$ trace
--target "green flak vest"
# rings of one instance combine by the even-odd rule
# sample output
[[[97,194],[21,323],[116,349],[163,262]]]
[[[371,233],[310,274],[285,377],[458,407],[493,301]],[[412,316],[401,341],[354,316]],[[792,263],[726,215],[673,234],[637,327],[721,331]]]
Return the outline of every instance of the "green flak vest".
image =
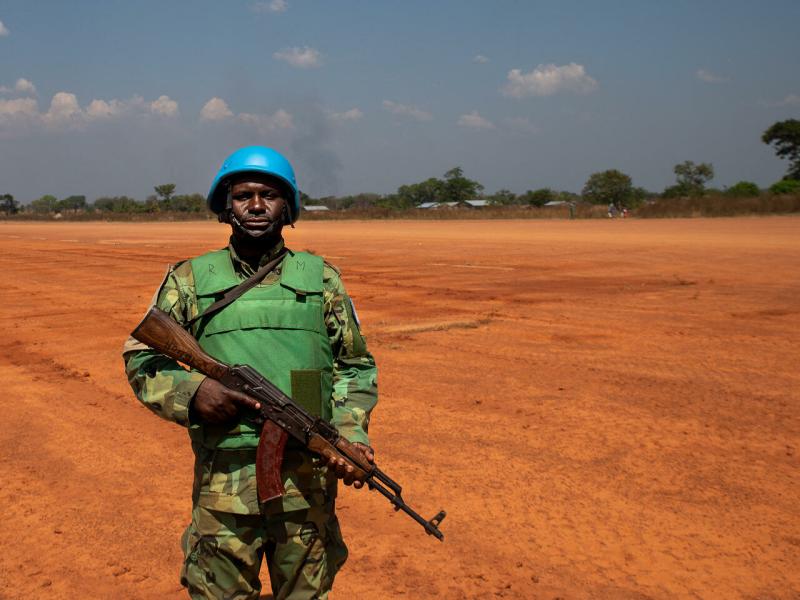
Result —
[[[330,421],[332,409],[332,381],[333,359],[324,315],[323,292],[323,258],[308,253],[290,252],[281,264],[279,280],[256,286],[214,315],[195,323],[193,333],[202,348],[212,356],[228,364],[249,364],[311,413]],[[261,428],[245,418],[231,424],[194,424],[189,431],[196,457],[193,503],[213,510],[239,514],[259,514],[262,510],[270,514],[306,509],[312,505],[319,505],[336,496],[336,479],[314,455],[289,441],[283,460],[282,471],[286,494],[261,508],[256,497],[255,454]],[[243,281],[235,272],[227,248],[200,256],[190,261],[194,277],[198,311],[202,312],[227,290]]]
[[[329,420],[331,416],[333,359],[324,317],[323,296],[323,258],[311,254],[298,252],[288,254],[281,265],[279,281],[256,286],[214,315],[195,324],[193,332],[201,347],[213,357],[228,364],[249,364],[311,413]],[[191,265],[194,277],[198,311],[202,312],[226,291],[244,280],[234,272],[229,250],[223,249],[192,259]],[[204,426],[203,445],[209,448],[256,448],[260,429],[245,419],[233,426]]]

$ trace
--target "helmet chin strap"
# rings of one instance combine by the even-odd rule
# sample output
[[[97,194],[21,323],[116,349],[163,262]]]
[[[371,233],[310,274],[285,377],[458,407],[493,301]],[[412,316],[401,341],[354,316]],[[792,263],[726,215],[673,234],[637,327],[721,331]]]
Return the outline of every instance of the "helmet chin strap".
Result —
[[[266,230],[264,230],[259,236],[254,236],[252,232],[243,226],[241,222],[231,210],[227,210],[220,215],[220,221],[230,223],[235,233],[240,234],[236,237],[253,240],[263,239],[271,237],[278,229],[278,232],[283,225],[280,221],[272,221]]]
[[[293,230],[295,227],[293,221],[292,223],[290,212],[288,206],[288,202],[284,202],[283,213],[284,223],[289,225]]]

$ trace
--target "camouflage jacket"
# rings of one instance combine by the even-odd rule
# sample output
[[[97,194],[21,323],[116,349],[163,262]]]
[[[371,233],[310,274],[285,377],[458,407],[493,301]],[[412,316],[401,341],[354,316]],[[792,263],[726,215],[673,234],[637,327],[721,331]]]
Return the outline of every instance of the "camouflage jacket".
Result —
[[[324,317],[333,357],[332,423],[348,441],[369,444],[368,429],[370,414],[377,401],[377,369],[373,358],[367,349],[350,299],[346,292],[337,269],[325,262],[323,273],[323,291]],[[148,408],[163,418],[187,427],[197,426],[190,422],[189,406],[197,389],[205,378],[201,373],[186,369],[172,359],[151,349],[130,337],[122,350],[126,371],[130,383],[138,399]],[[197,314],[197,302],[194,290],[194,278],[190,263],[186,261],[169,267],[164,280],[151,303],[166,311],[180,324],[184,325]],[[231,244],[228,248],[236,272],[243,280],[253,274],[255,269],[239,258]],[[283,246],[282,242],[262,259],[261,266],[271,259]],[[284,502],[286,510],[307,507],[305,503]],[[263,280],[264,284],[276,283],[279,276],[273,271]],[[287,495],[291,496],[294,491],[287,488]]]

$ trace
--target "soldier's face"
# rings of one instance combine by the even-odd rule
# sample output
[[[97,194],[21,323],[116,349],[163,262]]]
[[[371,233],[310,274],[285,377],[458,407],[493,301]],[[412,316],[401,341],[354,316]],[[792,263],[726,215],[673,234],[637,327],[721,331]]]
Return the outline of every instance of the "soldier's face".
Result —
[[[283,187],[278,180],[266,175],[254,174],[246,174],[233,180],[231,190],[231,208],[234,233],[254,239],[265,238],[272,238],[279,236],[284,222],[284,213],[286,205]]]

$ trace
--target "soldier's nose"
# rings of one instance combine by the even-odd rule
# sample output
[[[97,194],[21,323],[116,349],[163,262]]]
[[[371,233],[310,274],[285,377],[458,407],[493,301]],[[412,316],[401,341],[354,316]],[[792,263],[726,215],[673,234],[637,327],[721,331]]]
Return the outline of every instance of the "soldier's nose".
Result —
[[[262,213],[266,212],[267,208],[267,204],[263,197],[262,198],[259,194],[255,194],[248,207],[249,212],[254,213]]]

